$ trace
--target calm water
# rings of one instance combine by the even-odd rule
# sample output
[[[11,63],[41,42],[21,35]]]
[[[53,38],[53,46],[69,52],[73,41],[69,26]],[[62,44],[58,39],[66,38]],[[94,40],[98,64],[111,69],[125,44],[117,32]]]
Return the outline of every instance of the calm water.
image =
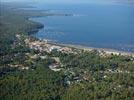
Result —
[[[60,43],[75,44],[81,45],[94,47],[109,48],[125,51],[127,51],[134,52],[134,5],[113,5],[107,4],[109,5],[103,4],[88,4],[66,5],[50,4],[52,5],[44,4],[39,4],[35,5],[37,10],[48,10],[49,13],[70,13],[76,15],[74,16],[52,16],[48,17],[32,18],[30,19],[38,22],[43,23],[45,27],[38,32],[35,36],[42,39],[47,39],[54,40]]]

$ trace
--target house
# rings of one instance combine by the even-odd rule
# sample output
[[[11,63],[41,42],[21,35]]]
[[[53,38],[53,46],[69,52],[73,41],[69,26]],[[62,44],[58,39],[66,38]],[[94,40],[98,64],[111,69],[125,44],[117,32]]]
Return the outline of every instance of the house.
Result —
[[[53,64],[49,66],[50,69],[56,72],[56,71],[60,71],[62,69],[58,67],[60,66],[57,64]]]
[[[53,50],[60,51],[61,47],[59,46],[51,46],[49,50],[51,53]]]

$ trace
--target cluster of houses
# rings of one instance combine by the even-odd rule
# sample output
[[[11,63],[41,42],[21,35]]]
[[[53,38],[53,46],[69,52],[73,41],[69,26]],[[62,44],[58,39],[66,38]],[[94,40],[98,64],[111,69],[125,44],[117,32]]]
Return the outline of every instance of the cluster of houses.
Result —
[[[61,70],[63,66],[60,61],[59,57],[52,57],[50,58],[54,60],[54,62],[53,63],[49,65],[49,68],[54,71],[57,72],[55,71],[60,71]],[[47,59],[48,57],[46,54],[45,56],[40,54],[41,53],[37,54],[34,54],[34,55],[27,53],[26,55],[31,59],[39,59],[37,58],[43,59]]]
[[[50,69],[56,72],[57,71],[61,71],[63,68],[63,66],[61,62],[60,61],[59,57],[52,57],[52,59],[56,62],[50,65],[49,66]]]
[[[21,70],[28,70],[29,68],[30,67],[26,67],[20,64],[9,64],[7,65],[13,68],[17,68]]]
[[[110,74],[119,73],[124,73],[129,74],[131,72],[126,70],[124,71],[125,70],[115,69],[108,69],[105,71],[101,71],[99,72],[108,74],[112,73]]]
[[[45,52],[50,53],[55,50],[56,51],[58,51],[64,53],[68,53],[66,54],[70,53],[74,53],[72,49],[68,47],[66,47],[55,45],[50,43],[49,44],[47,40],[42,41],[44,40],[39,41],[41,40],[37,40],[31,41],[30,39],[26,39],[25,42],[31,49],[38,50],[41,52],[39,53]],[[50,69],[56,72],[56,71],[60,71],[61,70],[63,65],[61,64],[59,58],[57,57],[52,57],[52,59],[56,62],[50,65],[49,66]],[[43,56],[39,54],[34,54],[36,55],[30,55],[28,56],[32,59],[35,59],[40,57],[41,59],[45,59],[48,57],[44,56]]]
[[[77,83],[80,83],[84,81],[91,82],[92,78],[91,80],[90,72],[85,70],[82,70],[82,69],[78,71],[78,72],[71,69],[67,69],[64,71],[65,75],[64,81],[65,85],[69,85]]]
[[[126,70],[125,71],[118,69],[115,70],[111,69],[106,69],[108,70],[104,73],[128,73],[129,75],[130,72]]]
[[[46,40],[42,41],[38,40],[31,41],[30,39],[26,39],[25,42],[30,48],[36,50],[40,51],[40,53],[46,51],[44,52],[50,53],[55,50],[56,51],[58,51],[62,53],[68,53],[66,54],[73,53],[74,55],[75,51],[72,48],[64,46],[56,45],[57,44],[48,43],[48,41]],[[76,75],[74,71],[70,71],[69,69],[69,75],[68,73],[66,78],[65,76],[65,81],[64,79],[65,84],[69,85],[74,83],[78,83],[84,81],[88,81],[89,83],[91,79],[89,78],[91,78],[88,72],[84,70],[84,71],[79,73]],[[63,70],[64,72],[68,71],[67,70],[66,68],[65,71],[64,70],[63,66],[60,61],[59,57],[51,57],[51,60],[52,58],[55,62],[51,64],[48,66],[51,70],[56,72],[59,71]],[[114,70],[110,69],[105,70],[107,71],[103,71],[103,73],[128,73],[128,74],[131,72],[127,71],[123,71],[118,69]],[[98,53],[103,56],[112,55],[110,54],[120,55],[120,53],[116,52],[109,52],[111,51],[104,52],[103,50],[99,50],[99,52]],[[46,59],[47,57],[48,56],[44,56],[36,54],[34,55],[30,55],[30,58],[35,59],[39,57],[42,59]],[[104,75],[103,78],[107,78],[107,75]]]
[[[59,46],[55,44],[48,43],[48,41],[46,40],[42,41],[36,40],[38,41],[31,41],[27,39],[26,41],[25,39],[26,44],[28,44],[28,46],[32,49],[39,50],[41,52],[45,51],[46,52],[50,53],[54,50],[59,51],[63,53],[74,53],[72,49],[72,48],[61,46]]]

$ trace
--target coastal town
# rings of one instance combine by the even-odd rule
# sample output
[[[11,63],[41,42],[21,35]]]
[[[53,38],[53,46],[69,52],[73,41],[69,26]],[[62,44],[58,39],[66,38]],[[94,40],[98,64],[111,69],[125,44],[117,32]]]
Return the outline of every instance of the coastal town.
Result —
[[[46,51],[44,52],[50,53],[55,50],[60,52],[63,53],[68,53],[66,54],[71,53],[76,53],[78,52],[74,52],[72,49],[72,48],[67,47],[63,46],[60,46],[57,44],[58,45],[54,44],[48,43],[48,40],[43,40],[31,41],[27,39],[25,41],[27,45],[30,45],[28,46],[32,49],[39,50],[41,52]]]
[[[64,79],[65,84],[68,85],[85,81],[89,82],[94,81],[93,77],[92,80],[89,73],[92,73],[92,71],[88,71],[90,70],[68,67],[65,67],[67,66],[63,64],[60,58],[61,57],[55,56],[49,56],[55,52],[60,52],[58,53],[69,55],[69,54],[78,55],[84,51],[85,52],[91,52],[95,50],[93,49],[77,48],[70,46],[72,47],[57,44],[55,43],[50,42],[47,40],[39,40],[28,37],[24,39],[24,43],[32,50],[34,50],[38,52],[33,54],[29,53],[25,53],[25,56],[29,58],[27,59],[31,59],[32,65],[32,66],[36,66],[33,64],[35,63],[34,60],[41,59],[39,60],[51,59],[52,61],[48,66],[49,69],[55,72],[62,72],[67,76]],[[96,49],[96,53],[98,53],[100,57],[107,58],[105,57],[110,57],[110,55],[115,55],[132,56],[131,60],[130,58],[129,60],[134,63],[134,59],[132,53],[131,55],[126,53],[122,53],[122,54],[119,52],[104,51],[100,49],[97,51]],[[99,71],[102,75],[101,77],[105,79],[106,78],[110,75],[108,74],[116,74],[118,73],[131,74],[131,72],[126,70],[125,71],[121,69],[105,69],[107,70]],[[19,69],[22,70],[29,70],[30,68],[30,67],[22,65],[23,64],[13,64],[15,65],[9,64],[10,67],[14,67]],[[23,38],[22,37],[21,35],[16,35],[16,37],[19,41]],[[34,67],[31,69],[34,70]],[[116,66],[115,64],[114,66]],[[21,43],[20,44],[21,46]]]

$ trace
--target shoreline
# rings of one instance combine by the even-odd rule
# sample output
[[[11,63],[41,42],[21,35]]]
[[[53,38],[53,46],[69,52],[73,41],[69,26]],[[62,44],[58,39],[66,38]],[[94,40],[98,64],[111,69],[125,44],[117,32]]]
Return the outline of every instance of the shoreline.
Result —
[[[134,53],[132,52],[123,51],[110,48],[103,48],[95,47],[85,46],[81,45],[73,44],[59,43],[54,41],[54,40],[45,39],[41,40],[43,39],[40,40],[39,38],[35,37],[37,39],[41,41],[45,41],[44,40],[48,42],[48,44],[56,45],[59,46],[68,47],[72,48],[79,49],[87,51],[96,50],[100,52],[104,51],[106,54],[112,54],[119,55],[120,54],[126,56],[130,56],[134,57]],[[28,19],[32,18],[34,17],[30,17],[26,20],[30,21],[35,22],[35,26],[36,24],[37,26],[35,30],[37,31],[33,31],[33,30],[28,32],[28,36],[32,37],[30,36],[33,34],[35,34],[41,30],[39,29],[43,29],[44,27],[45,26],[41,23],[34,21]],[[43,25],[40,27],[38,26]]]
[[[78,49],[88,50],[89,51],[94,50],[101,51],[99,52],[103,51],[107,54],[113,54],[120,55],[118,54],[124,55],[133,56],[134,58],[134,52],[124,51],[119,50],[110,48],[106,48],[96,47],[85,46],[81,45],[73,44],[60,43],[53,41],[55,40],[44,39],[40,41],[47,40],[48,42],[48,43],[60,46],[64,46]],[[45,27],[44,24],[37,22],[33,20],[30,20],[30,18],[36,18],[41,16],[37,16],[35,17],[30,17],[26,20],[30,21],[35,22],[35,23],[37,26],[35,30],[36,31],[32,31],[28,32],[31,33],[27,35],[29,36],[33,34],[35,34],[41,30],[39,29],[43,29]],[[41,25],[41,27],[39,27],[38,28],[38,24],[41,24],[39,26]],[[36,38],[40,40],[39,38],[35,37]]]
[[[100,52],[104,51],[106,54],[110,54],[121,55],[119,54],[126,56],[130,56],[134,57],[134,53],[132,52],[130,52],[122,51],[110,48],[105,48],[93,47],[80,45],[74,44],[59,43],[58,43],[53,40],[45,39],[44,40],[48,41],[48,45],[49,44],[60,46],[68,47],[72,48],[79,49],[87,51],[96,50]],[[39,29],[43,29],[44,27],[45,26],[41,23],[34,21],[28,19],[32,18],[34,17],[30,17],[26,20],[30,21],[35,22],[36,26],[37,25],[36,29],[28,32],[28,36],[32,37],[29,35],[35,34],[41,30]],[[39,27],[38,28],[38,24],[40,24]],[[35,37],[36,38],[40,40],[39,38]],[[41,24],[43,26],[40,27]],[[43,41],[42,39],[41,41]]]
[[[43,39],[45,40],[39,40],[42,41],[47,41],[48,44],[59,46],[63,47],[67,47],[81,50],[88,51],[97,50],[99,52],[105,52],[105,54],[110,55],[112,54],[117,55],[130,56],[134,57],[134,53],[133,52],[129,52],[121,51],[113,49],[106,48],[102,48],[90,47],[81,45],[71,44],[58,43],[51,40],[51,41],[47,39]]]
[[[60,43],[53,41],[55,40],[43,39],[49,42],[47,43],[50,44],[60,46],[68,47],[78,49],[90,51],[92,50],[96,50],[100,52],[104,51],[106,54],[114,54],[119,55],[120,54],[126,56],[133,56],[134,58],[134,53],[132,52],[123,51],[110,48],[106,48],[96,47],[85,46],[76,44],[72,44]],[[28,36],[32,37],[29,35],[35,34],[41,30],[39,29],[43,29],[45,27],[44,24],[43,24],[39,22],[33,21],[35,20],[29,20],[32,18],[38,18],[48,16],[58,16],[56,15],[65,16],[70,16],[70,14],[49,14],[51,15],[47,14],[49,15],[37,16],[31,17],[27,17],[26,20],[29,21],[34,22],[34,23],[36,26],[36,28],[32,30],[29,30],[28,32]],[[36,38],[40,40],[39,38],[35,37]],[[43,41],[42,39],[41,41]]]

